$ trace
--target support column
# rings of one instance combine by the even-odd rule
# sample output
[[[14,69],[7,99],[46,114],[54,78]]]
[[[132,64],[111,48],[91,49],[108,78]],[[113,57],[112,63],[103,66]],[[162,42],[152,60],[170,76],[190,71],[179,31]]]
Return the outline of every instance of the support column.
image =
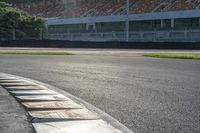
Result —
[[[164,28],[164,20],[162,19],[161,21],[160,28]]]
[[[174,28],[174,19],[171,19],[171,28]]]
[[[96,32],[97,27],[96,29],[96,24],[95,22],[93,27],[95,32]]]
[[[126,39],[125,39],[127,43],[129,40],[129,0],[126,0],[126,14],[125,25],[125,29]]]
[[[200,17],[199,20],[199,25],[198,25],[200,28]]]

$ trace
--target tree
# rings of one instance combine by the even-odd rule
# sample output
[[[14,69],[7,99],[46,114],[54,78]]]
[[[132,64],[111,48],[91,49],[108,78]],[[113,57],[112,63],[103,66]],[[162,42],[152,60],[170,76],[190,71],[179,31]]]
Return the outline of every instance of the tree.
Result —
[[[33,16],[31,16],[19,9],[10,4],[4,2],[0,2],[0,39],[4,38],[11,38],[12,36],[13,31],[15,31],[16,37],[20,39],[23,38],[39,39],[40,35],[40,30],[45,28],[46,26],[46,21],[41,18]]]

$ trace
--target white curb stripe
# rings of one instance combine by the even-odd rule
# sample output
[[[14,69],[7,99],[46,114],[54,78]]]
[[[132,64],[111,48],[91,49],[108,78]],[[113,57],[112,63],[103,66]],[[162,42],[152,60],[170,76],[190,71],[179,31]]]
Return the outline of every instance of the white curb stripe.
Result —
[[[37,84],[33,83],[26,83],[20,82],[22,83],[1,83],[2,86],[37,86]]]
[[[0,80],[3,80],[1,81],[6,80],[18,80],[18,78],[14,77],[0,77]]]
[[[13,80],[10,79],[8,80],[0,80],[0,83],[19,83],[28,82],[25,80],[19,80],[13,79],[15,80],[11,79]]]
[[[27,102],[21,103],[25,106],[26,110],[32,111],[37,110],[41,110],[39,111],[46,110],[55,110],[70,109],[80,109],[85,107],[83,106],[82,106],[72,101],[53,101],[49,102],[49,101],[47,102]]]
[[[49,89],[43,86],[37,85],[39,86],[18,86],[4,87],[4,88],[10,91],[17,91],[28,90],[32,91],[30,90],[45,90]]]
[[[96,120],[101,118],[95,113],[88,110],[84,108],[82,109],[74,109],[58,110],[42,111],[30,111],[28,112],[29,114],[32,118],[32,119],[36,119],[33,121],[38,122],[46,121],[54,121],[54,118],[57,122],[58,119],[63,120]]]
[[[58,96],[58,93],[55,92],[50,90],[24,90],[22,91],[9,91],[11,94],[19,96],[20,95],[56,95],[57,94]]]
[[[105,122],[102,120],[87,120],[83,121],[75,121],[59,122],[55,122],[37,123],[33,123],[33,125],[37,133],[120,133],[122,132],[118,130],[109,125]]]
[[[65,101],[72,100],[60,94],[58,95],[38,95],[28,96],[30,95],[24,96],[16,96],[17,100],[19,100],[21,102],[34,102],[38,101],[36,102],[41,101]]]

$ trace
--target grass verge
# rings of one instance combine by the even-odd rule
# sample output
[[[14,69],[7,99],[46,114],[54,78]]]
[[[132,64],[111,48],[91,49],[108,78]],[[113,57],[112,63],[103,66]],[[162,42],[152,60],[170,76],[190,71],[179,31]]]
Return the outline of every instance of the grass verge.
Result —
[[[10,51],[4,50],[0,50],[0,54],[23,54],[38,55],[73,55],[71,53],[63,52],[58,52],[54,51],[56,52],[52,51],[22,51],[8,50]]]
[[[196,59],[200,60],[200,54],[166,54],[158,53],[155,53],[151,54],[145,54],[142,56],[152,57],[165,58],[169,58],[184,59]]]

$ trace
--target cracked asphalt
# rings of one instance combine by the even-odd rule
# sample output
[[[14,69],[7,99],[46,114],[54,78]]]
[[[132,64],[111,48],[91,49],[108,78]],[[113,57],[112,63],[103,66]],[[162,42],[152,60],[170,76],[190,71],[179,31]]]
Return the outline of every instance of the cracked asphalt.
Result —
[[[65,56],[41,55],[0,55],[0,72],[18,75],[37,80],[53,85],[83,99],[84,100],[101,109],[118,120],[136,133],[200,133],[200,60],[163,59],[146,57],[122,56],[108,56],[86,55],[69,55]]]

